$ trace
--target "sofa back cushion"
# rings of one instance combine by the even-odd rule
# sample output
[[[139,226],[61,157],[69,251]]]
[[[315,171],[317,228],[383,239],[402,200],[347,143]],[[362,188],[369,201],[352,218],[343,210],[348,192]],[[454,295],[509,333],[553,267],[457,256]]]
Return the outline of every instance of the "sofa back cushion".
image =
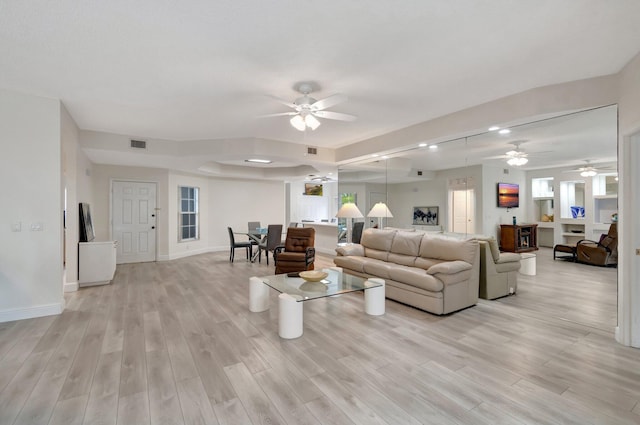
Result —
[[[362,237],[360,242],[365,248],[381,251],[390,251],[396,230],[385,230],[369,228],[363,231]]]
[[[461,260],[473,264],[476,256],[478,242],[474,240],[462,240],[424,234],[420,249],[420,257],[436,259],[448,261]]]
[[[397,232],[393,239],[390,251],[393,253],[398,254],[406,255],[416,257],[419,255],[420,245],[424,235],[415,232],[397,231]]]

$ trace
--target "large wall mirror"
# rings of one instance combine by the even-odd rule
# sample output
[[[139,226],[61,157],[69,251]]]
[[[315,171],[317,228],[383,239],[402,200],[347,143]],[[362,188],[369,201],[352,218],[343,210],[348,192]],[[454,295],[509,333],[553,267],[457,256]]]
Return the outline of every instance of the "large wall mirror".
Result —
[[[547,234],[543,240],[549,245],[573,240],[566,233],[571,233],[591,239],[598,236],[608,223],[600,218],[617,213],[617,185],[610,183],[616,179],[617,157],[617,106],[613,105],[549,118],[543,117],[524,124],[520,123],[452,140],[416,141],[415,146],[384,153],[339,166],[337,192],[356,194],[356,202],[365,217],[361,218],[367,228],[379,225],[378,219],[366,216],[376,202],[385,201],[393,216],[384,220],[384,226],[400,228],[418,228],[423,230],[488,235],[499,238],[500,224],[538,222]],[[569,225],[562,225],[559,211],[555,215],[552,206],[562,206],[560,181],[585,181],[580,193],[585,215],[574,218],[582,222],[581,233],[571,232]],[[517,206],[498,205],[498,183],[509,183],[518,186],[519,200]],[[537,210],[531,184],[536,178],[552,182],[547,188],[544,216]],[[589,172],[587,178],[580,175]]]

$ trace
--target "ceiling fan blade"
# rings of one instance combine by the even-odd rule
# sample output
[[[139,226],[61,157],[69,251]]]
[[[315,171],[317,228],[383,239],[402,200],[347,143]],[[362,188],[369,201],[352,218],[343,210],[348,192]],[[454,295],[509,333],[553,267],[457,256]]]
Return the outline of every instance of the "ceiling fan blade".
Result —
[[[258,116],[258,118],[276,117],[279,116],[289,116],[296,115],[299,113],[297,112],[284,112],[282,113],[278,113],[262,115]]]
[[[337,120],[346,121],[353,121],[357,119],[357,117],[352,115],[342,113],[326,111],[314,111],[313,114],[321,118]]]
[[[266,95],[270,98],[280,103],[293,109],[299,110],[298,109],[298,105],[297,105],[293,103],[279,98],[274,96],[268,95]]]
[[[312,104],[311,107],[313,111],[318,111],[323,110],[348,100],[347,96],[340,94],[335,94],[328,97],[317,101]]]

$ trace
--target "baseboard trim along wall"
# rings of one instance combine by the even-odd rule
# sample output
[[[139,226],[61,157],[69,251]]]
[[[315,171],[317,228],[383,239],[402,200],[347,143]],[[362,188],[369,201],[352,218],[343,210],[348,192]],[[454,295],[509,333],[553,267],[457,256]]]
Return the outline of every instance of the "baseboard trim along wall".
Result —
[[[64,285],[64,292],[66,293],[71,292],[75,292],[79,289],[79,285],[78,282],[65,282]]]
[[[27,319],[61,314],[64,309],[65,302],[63,302],[20,309],[0,311],[0,323],[4,322]]]

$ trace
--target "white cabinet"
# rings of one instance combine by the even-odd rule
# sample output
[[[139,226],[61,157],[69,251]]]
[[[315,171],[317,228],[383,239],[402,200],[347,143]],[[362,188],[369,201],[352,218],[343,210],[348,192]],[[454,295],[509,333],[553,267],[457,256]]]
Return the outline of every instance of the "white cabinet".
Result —
[[[96,285],[106,284],[111,282],[115,273],[116,267],[116,255],[117,241],[109,241],[105,242],[80,242],[78,256],[78,282],[80,287]]]

